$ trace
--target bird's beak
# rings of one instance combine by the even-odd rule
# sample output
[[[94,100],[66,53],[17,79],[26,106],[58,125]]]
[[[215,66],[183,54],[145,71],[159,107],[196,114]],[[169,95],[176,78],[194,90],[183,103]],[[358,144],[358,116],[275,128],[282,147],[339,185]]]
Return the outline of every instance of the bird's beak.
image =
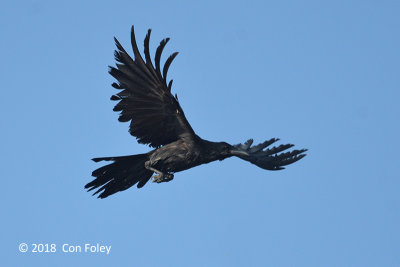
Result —
[[[234,156],[249,156],[249,154],[245,151],[233,148],[233,149],[230,150],[231,154]]]

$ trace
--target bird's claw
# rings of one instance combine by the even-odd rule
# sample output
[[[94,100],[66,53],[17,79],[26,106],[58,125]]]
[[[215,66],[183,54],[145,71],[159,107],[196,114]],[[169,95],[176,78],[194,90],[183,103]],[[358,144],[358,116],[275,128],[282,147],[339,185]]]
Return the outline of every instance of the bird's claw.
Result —
[[[152,181],[153,182],[157,183],[168,182],[172,180],[173,180],[174,176],[173,174],[169,174],[159,173],[155,175],[154,174]]]

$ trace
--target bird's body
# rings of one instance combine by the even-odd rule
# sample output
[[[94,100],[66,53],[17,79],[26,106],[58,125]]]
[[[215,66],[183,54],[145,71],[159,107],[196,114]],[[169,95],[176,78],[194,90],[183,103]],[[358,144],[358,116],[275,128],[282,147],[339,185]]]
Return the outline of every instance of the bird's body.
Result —
[[[161,147],[150,152],[149,153],[149,162],[150,166],[154,168],[163,172],[173,173],[182,171],[196,166],[201,164],[201,147],[195,139],[187,137],[189,138],[184,138]]]
[[[112,86],[121,91],[117,94],[112,96],[110,100],[119,101],[113,111],[121,111],[119,119],[122,123],[130,121],[129,133],[136,137],[139,143],[147,144],[155,149],[143,154],[129,156],[97,158],[93,161],[113,161],[112,163],[99,168],[91,174],[96,178],[84,187],[90,190],[98,189],[94,194],[101,192],[99,197],[104,198],[119,191],[125,190],[135,184],[141,189],[156,172],[153,181],[158,183],[167,182],[173,179],[174,173],[186,170],[199,165],[235,156],[250,162],[264,169],[271,170],[278,170],[304,157],[306,149],[280,153],[294,145],[290,144],[264,149],[280,139],[273,138],[258,145],[251,147],[253,140],[249,140],[245,143],[232,146],[225,142],[213,142],[202,139],[194,131],[187,120],[176,96],[171,95],[172,80],[167,84],[166,76],[169,67],[177,53],[172,54],[167,60],[161,74],[160,61],[162,52],[169,38],[162,40],[156,52],[155,59],[155,69],[150,58],[149,46],[150,30],[146,36],[144,43],[145,60],[141,57],[136,43],[133,26],[132,28],[131,41],[134,54],[134,61],[115,38],[118,51],[114,52],[117,62],[117,68],[110,67],[110,74],[119,81]]]
[[[204,140],[196,136],[195,138],[184,138],[154,150],[149,153],[149,159],[151,166],[158,170],[165,172],[172,172],[170,173],[178,172],[192,168],[202,164],[205,164],[217,160],[222,160],[229,156],[228,154],[214,153],[213,148],[219,144],[217,143],[205,140]]]

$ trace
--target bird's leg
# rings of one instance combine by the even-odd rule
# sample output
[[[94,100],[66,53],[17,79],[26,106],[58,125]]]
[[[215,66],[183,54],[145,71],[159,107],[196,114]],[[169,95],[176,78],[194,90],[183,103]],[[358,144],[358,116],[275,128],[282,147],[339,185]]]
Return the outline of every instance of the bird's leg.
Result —
[[[168,182],[172,180],[174,176],[173,174],[165,173],[162,172],[150,166],[150,162],[148,161],[146,162],[145,163],[145,168],[154,172],[158,174],[156,175],[154,175],[152,181],[157,183]]]

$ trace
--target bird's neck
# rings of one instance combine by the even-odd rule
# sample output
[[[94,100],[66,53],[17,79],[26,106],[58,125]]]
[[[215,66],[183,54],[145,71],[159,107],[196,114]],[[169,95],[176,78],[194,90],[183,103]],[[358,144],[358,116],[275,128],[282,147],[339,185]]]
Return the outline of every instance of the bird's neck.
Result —
[[[227,155],[223,156],[218,148],[219,142],[215,142],[203,139],[200,138],[200,147],[202,151],[201,155],[202,159],[205,163],[207,163],[218,160],[222,160],[228,157]]]

